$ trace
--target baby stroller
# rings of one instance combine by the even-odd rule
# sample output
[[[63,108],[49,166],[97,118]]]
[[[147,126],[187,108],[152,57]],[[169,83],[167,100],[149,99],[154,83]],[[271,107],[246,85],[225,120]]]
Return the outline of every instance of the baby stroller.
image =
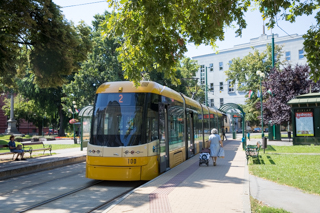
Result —
[[[199,166],[204,163],[208,166],[209,164],[210,153],[210,149],[206,148],[204,149],[203,147],[202,149],[199,156]]]

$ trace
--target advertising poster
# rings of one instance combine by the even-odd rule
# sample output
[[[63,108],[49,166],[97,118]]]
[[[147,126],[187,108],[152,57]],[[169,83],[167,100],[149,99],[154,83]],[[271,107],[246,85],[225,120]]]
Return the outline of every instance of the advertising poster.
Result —
[[[312,109],[299,109],[295,112],[296,128],[296,136],[314,136],[314,127],[313,116],[314,114]]]

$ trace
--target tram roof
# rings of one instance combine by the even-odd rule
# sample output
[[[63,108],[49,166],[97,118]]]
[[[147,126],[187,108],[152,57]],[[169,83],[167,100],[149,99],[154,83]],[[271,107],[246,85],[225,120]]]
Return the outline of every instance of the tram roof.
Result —
[[[144,81],[140,82],[140,86],[136,87],[135,86],[133,82],[127,81],[119,81],[117,82],[108,82],[104,83],[97,89],[96,94],[103,93],[152,93],[162,95],[173,99],[178,101],[183,102],[181,95],[177,92],[168,87],[164,86],[152,81]]]

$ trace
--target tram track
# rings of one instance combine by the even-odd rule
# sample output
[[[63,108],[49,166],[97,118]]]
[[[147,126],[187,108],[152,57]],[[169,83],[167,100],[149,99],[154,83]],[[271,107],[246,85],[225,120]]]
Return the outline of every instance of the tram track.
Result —
[[[93,208],[89,211],[86,212],[88,213],[94,213],[99,211],[97,210],[102,210],[110,206],[120,198],[124,196],[134,189],[133,187],[132,189],[130,189],[124,192],[112,199],[108,201],[107,201],[100,205],[94,208]],[[138,187],[137,185],[136,187]]]
[[[47,184],[54,181],[57,181],[67,178],[78,175],[84,173],[82,172],[83,171],[74,173],[64,176],[57,178],[47,181],[45,181],[40,183],[34,184],[30,186],[23,187],[18,189],[14,189],[11,191],[3,193],[0,193],[0,196],[3,196],[15,193],[21,191],[28,189],[31,189],[35,187]]]
[[[91,183],[87,184],[87,185],[73,190],[63,194],[57,196],[41,202],[37,204],[32,205],[20,211],[17,212],[20,213],[26,212],[39,207],[49,203],[65,197],[78,192],[80,191],[88,188],[98,184],[104,181],[94,181]]]
[[[72,196],[72,195],[77,196],[76,194],[89,188],[100,184],[104,185],[100,183],[107,183],[107,185],[114,185],[106,181],[96,180],[94,180],[84,186],[78,188],[62,194],[29,206],[15,212],[22,213],[27,212],[35,210],[37,211],[40,206],[41,209],[41,207],[45,208],[44,205],[52,203],[54,204],[55,201],[59,200],[60,203],[67,202],[66,200],[68,199],[67,197]],[[138,187],[143,184],[145,183],[143,182],[138,182],[124,191],[120,192],[112,197],[100,204],[92,207],[87,206],[91,210],[85,210],[82,212],[95,213],[101,212],[109,207],[114,203],[120,199],[134,189]],[[101,186],[100,185],[101,189],[105,189],[109,187],[107,186]],[[118,187],[118,186],[117,182],[113,187]],[[80,208],[77,210],[81,212]],[[67,199],[65,200],[62,199],[65,198]]]

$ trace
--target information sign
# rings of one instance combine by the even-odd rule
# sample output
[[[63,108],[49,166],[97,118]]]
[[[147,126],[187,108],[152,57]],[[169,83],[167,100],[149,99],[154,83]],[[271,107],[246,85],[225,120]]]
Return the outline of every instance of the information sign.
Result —
[[[314,125],[313,118],[314,112],[313,114],[313,109],[298,109],[295,111],[296,129],[296,136],[314,136]]]

